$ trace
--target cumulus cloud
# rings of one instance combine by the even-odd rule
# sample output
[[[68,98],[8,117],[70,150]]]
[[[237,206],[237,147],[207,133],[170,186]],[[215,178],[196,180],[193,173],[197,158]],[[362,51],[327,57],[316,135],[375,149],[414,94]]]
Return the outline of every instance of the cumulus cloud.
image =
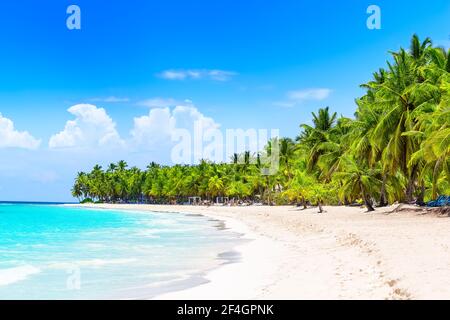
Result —
[[[31,134],[26,131],[17,131],[14,127],[14,123],[10,119],[3,117],[0,112],[0,148],[15,148],[32,149],[32,150],[36,149],[40,146],[41,140],[34,138]]]
[[[198,70],[192,69],[185,70],[181,69],[182,70],[166,70],[160,73],[159,76],[160,77],[167,80],[182,80],[193,79],[191,80],[200,79],[207,79],[217,81],[229,81],[233,77],[237,75],[237,73],[232,71],[219,70],[215,69],[202,69]]]
[[[98,108],[97,106],[89,104],[78,104],[69,108],[68,112],[75,116],[75,119],[67,121],[64,130],[52,136],[49,141],[49,147],[54,149],[61,148],[82,148],[115,147],[123,146],[124,142],[120,137],[116,129],[116,125],[103,108]]]
[[[332,90],[327,88],[314,88],[312,89],[306,89],[291,91],[287,93],[287,98],[285,101],[275,102],[274,105],[282,107],[293,107],[304,102],[309,101],[322,101],[328,98],[332,92]]]
[[[192,104],[187,103],[184,105],[179,105],[173,108],[154,108],[150,110],[148,115],[138,117],[134,119],[134,126],[131,132],[132,139],[135,145],[140,146],[146,146],[151,148],[160,145],[170,145],[172,142],[172,138],[177,129],[185,129],[193,133],[195,124],[202,127],[203,132],[212,129],[217,129],[221,126],[211,118],[204,115]]]
[[[172,130],[175,128],[175,121],[169,108],[156,108],[150,110],[149,114],[144,116],[138,117],[134,119],[134,126],[131,133],[135,144],[139,145],[154,146],[154,145],[164,141],[170,140]]]
[[[173,107],[180,103],[175,100],[176,99],[168,98],[162,98],[156,97],[158,98],[153,98],[141,101],[137,103],[140,107],[141,106],[152,108],[162,108]]]

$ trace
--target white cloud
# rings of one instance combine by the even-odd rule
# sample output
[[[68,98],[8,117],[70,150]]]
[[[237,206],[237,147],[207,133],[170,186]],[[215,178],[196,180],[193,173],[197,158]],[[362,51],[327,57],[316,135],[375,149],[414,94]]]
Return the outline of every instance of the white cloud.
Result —
[[[17,131],[14,127],[14,123],[10,119],[3,117],[0,112],[0,148],[15,148],[32,149],[32,150],[36,149],[40,146],[41,140],[36,139],[30,134],[26,131]]]
[[[175,120],[175,124],[176,128],[189,129],[193,130],[195,122],[199,123],[204,131],[211,129],[218,129],[220,126],[213,118],[207,117],[200,112],[200,111],[187,101],[189,103],[186,105],[178,106],[173,110],[172,115]]]
[[[329,97],[332,91],[331,89],[323,88],[319,88],[317,89],[311,89],[292,91],[288,93],[288,98],[291,100],[300,102],[308,100],[322,101]]]
[[[111,97],[101,98],[94,98],[90,100],[93,102],[99,102],[114,103],[129,102],[130,100],[129,98],[123,97],[109,96]]]
[[[284,107],[293,107],[306,101],[322,101],[328,98],[332,92],[332,90],[327,88],[314,88],[312,89],[306,89],[291,91],[287,93],[287,100],[273,103],[275,106]]]
[[[160,142],[165,142],[171,137],[171,133],[175,125],[175,121],[172,117],[171,112],[169,108],[156,108],[150,110],[149,115],[138,117],[134,119],[134,127],[131,132],[134,142],[138,145],[152,146]]]
[[[226,81],[230,80],[233,76],[237,75],[237,73],[229,71],[217,70],[210,70],[206,72],[208,73],[207,74],[212,80],[221,81]]]
[[[173,108],[154,108],[150,110],[148,115],[138,117],[134,119],[134,127],[131,132],[132,139],[135,146],[154,148],[161,145],[169,147],[172,145],[172,136],[177,129],[185,129],[193,133],[195,123],[201,126],[204,131],[211,129],[217,129],[221,126],[211,118],[203,115],[197,108],[188,101],[183,105],[179,105]]]
[[[207,79],[217,81],[226,81],[231,80],[232,77],[237,75],[237,73],[232,71],[219,70],[215,69],[202,69],[198,70],[190,69],[186,70],[180,69],[182,70],[166,70],[160,73],[159,76],[160,77],[167,80],[181,80],[194,79],[192,80],[199,79]]]
[[[124,142],[120,137],[116,129],[116,125],[103,108],[99,108],[94,105],[86,104],[78,104],[69,108],[67,111],[75,116],[75,120],[67,121],[64,130],[52,136],[49,141],[49,148],[81,148],[116,147],[123,146]]]
[[[156,97],[158,98],[154,98],[141,101],[137,103],[140,107],[141,106],[152,108],[162,108],[173,107],[180,103],[171,98],[162,98]]]

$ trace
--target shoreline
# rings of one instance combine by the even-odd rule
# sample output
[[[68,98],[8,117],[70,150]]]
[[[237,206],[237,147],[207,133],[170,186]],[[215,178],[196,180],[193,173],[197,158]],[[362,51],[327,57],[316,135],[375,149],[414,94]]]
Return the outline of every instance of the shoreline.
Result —
[[[225,263],[208,270],[201,276],[207,281],[205,283],[182,289],[159,294],[150,300],[242,300],[250,297],[257,299],[260,292],[264,290],[265,282],[261,283],[260,279],[273,271],[273,264],[269,263],[272,258],[277,258],[280,252],[285,254],[286,250],[280,249],[280,246],[268,238],[260,235],[253,231],[244,222],[225,216],[219,216],[209,211],[195,210],[195,208],[199,209],[202,207],[178,206],[175,207],[166,205],[160,206],[148,205],[94,204],[64,204],[64,206],[97,209],[108,209],[130,211],[139,211],[143,212],[150,211],[185,214],[199,214],[206,217],[224,222],[226,228],[240,235],[239,239],[246,241],[234,247],[230,250],[239,254],[239,260]],[[267,252],[271,254],[262,259],[259,255],[261,249],[268,250]],[[234,286],[239,282],[239,287]]]
[[[187,213],[200,214],[224,221],[227,227],[244,234],[244,238],[253,240],[236,248],[242,257],[241,261],[220,266],[206,274],[207,283],[184,290],[172,292],[158,296],[154,299],[194,300],[207,299],[287,299],[450,299],[450,250],[448,245],[450,238],[450,219],[416,212],[412,207],[403,212],[392,212],[393,207],[380,208],[374,213],[367,213],[359,207],[325,207],[325,213],[318,215],[316,207],[305,210],[292,207],[271,207],[261,206],[239,207],[209,207],[154,205],[92,204],[77,206],[110,209]]]

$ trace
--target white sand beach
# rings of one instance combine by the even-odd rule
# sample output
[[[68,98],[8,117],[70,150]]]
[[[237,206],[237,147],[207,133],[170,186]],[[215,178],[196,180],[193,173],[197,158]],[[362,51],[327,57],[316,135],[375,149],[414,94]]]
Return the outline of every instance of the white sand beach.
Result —
[[[182,291],[174,292],[156,297],[160,299],[450,299],[450,218],[410,210],[393,213],[393,207],[379,209],[374,213],[366,213],[365,209],[354,207],[325,207],[325,213],[317,214],[317,207],[304,210],[292,207],[268,207],[262,206],[240,207],[213,207],[100,204],[91,206],[98,208],[144,210],[171,212],[197,213],[224,220],[227,226],[241,233],[251,241],[235,249],[243,255],[240,262],[225,265],[206,274],[208,283]]]

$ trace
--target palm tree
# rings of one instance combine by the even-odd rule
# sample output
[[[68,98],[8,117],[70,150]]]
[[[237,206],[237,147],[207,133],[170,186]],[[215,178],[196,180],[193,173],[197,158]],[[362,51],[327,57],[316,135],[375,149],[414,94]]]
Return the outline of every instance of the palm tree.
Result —
[[[280,139],[280,153],[279,155],[280,159],[280,163],[286,170],[286,174],[289,182],[292,178],[291,169],[291,162],[294,156],[295,148],[295,144],[293,140],[289,138],[284,138]]]
[[[355,199],[356,197],[360,197],[364,202],[369,212],[374,211],[372,199],[379,191],[379,187],[381,183],[377,178],[379,174],[376,169],[369,169],[351,157],[345,157],[343,160],[343,170],[335,174],[335,179],[337,179],[343,183],[340,192],[341,199],[348,197]]]
[[[450,120],[450,82],[444,81],[441,87],[443,94],[440,104],[431,112],[423,114],[418,118],[418,124],[414,130],[408,133],[413,136],[418,136],[422,138],[421,148],[410,158],[410,163],[417,163],[424,162],[421,174],[422,177],[427,174],[431,174],[432,194],[432,198],[436,198],[439,190],[439,182],[444,173],[450,181]]]
[[[327,135],[327,140],[318,145],[318,150],[320,150],[321,154],[318,159],[317,166],[320,170],[320,174],[319,178],[325,182],[329,182],[333,173],[339,170],[341,158],[349,149],[351,136],[349,134],[353,123],[351,119],[343,117],[338,119],[336,126],[330,129]]]
[[[127,162],[123,160],[122,160],[117,163],[117,167],[118,171],[125,171],[125,170],[128,166]]]
[[[288,188],[284,191],[284,195],[288,197],[290,201],[297,201],[302,204],[304,209],[308,208],[307,207],[307,199],[311,194],[311,189],[313,185],[317,183],[310,174],[308,174],[305,170],[297,169],[294,174],[294,178],[293,179],[288,186]]]
[[[444,71],[450,74],[450,48],[447,52],[445,48],[428,48],[427,53],[434,66],[438,67],[438,71],[440,75],[446,74],[442,72]]]
[[[414,34],[411,40],[410,49],[410,53],[414,60],[420,63],[425,63],[424,58],[425,58],[425,54],[428,47],[432,46],[432,42],[430,38],[427,37],[423,42],[421,42],[417,34]]]
[[[337,113],[330,114],[329,107],[323,109],[319,109],[317,116],[314,112],[312,114],[314,127],[305,124],[301,125],[303,131],[299,137],[297,137],[297,141],[301,144],[305,146],[309,151],[308,168],[311,172],[315,168],[320,157],[323,153],[322,147],[325,142],[329,141],[329,134],[335,123],[337,117]]]
[[[224,185],[223,180],[216,175],[209,179],[208,184],[209,192],[213,198],[219,196],[223,194],[224,190]]]
[[[374,73],[371,82],[361,85],[367,92],[356,100],[357,108],[354,119],[339,117],[327,107],[312,114],[312,125],[301,124],[302,131],[295,142],[288,138],[271,139],[262,151],[254,155],[247,151],[233,156],[229,163],[218,164],[203,160],[198,165],[187,165],[161,166],[153,162],[143,171],[135,167],[129,168],[125,160],[109,165],[105,171],[97,164],[90,173],[78,173],[72,189],[72,194],[79,199],[88,197],[99,201],[140,200],[143,196],[152,202],[162,203],[185,200],[190,196],[198,196],[210,199],[220,195],[255,199],[261,197],[267,204],[297,202],[318,204],[320,212],[323,204],[346,203],[362,199],[369,210],[373,210],[373,200],[377,198],[378,206],[398,201],[412,201],[415,197],[419,203],[426,198],[436,197],[438,193],[450,193],[450,110],[450,51],[434,47],[428,38],[422,41],[414,34],[409,50],[402,49],[392,53],[392,61]],[[269,157],[278,160],[280,170],[274,171],[264,159]]]
[[[78,199],[79,201],[81,197],[87,198],[89,192],[88,189],[88,182],[87,175],[83,172],[78,172],[74,185],[72,189],[72,195]]]
[[[388,63],[389,72],[384,82],[380,84],[373,83],[369,85],[375,94],[375,103],[385,110],[373,132],[373,140],[377,146],[387,145],[383,150],[383,161],[389,174],[394,174],[397,169],[401,170],[408,182],[405,197],[408,202],[412,201],[419,169],[417,165],[408,166],[409,159],[419,148],[419,141],[413,136],[404,134],[413,129],[417,123],[417,116],[430,104],[435,104],[439,99],[439,89],[431,83],[427,82],[422,79],[421,67],[423,63],[424,52],[427,47],[428,40],[418,46],[417,39],[413,37],[412,56],[402,49],[397,53],[393,53],[394,64]]]
[[[327,197],[329,192],[328,187],[327,185],[320,183],[315,182],[309,185],[307,189],[307,196],[313,203],[317,204],[318,210],[319,208],[319,213],[323,213],[323,207],[324,201]]]

